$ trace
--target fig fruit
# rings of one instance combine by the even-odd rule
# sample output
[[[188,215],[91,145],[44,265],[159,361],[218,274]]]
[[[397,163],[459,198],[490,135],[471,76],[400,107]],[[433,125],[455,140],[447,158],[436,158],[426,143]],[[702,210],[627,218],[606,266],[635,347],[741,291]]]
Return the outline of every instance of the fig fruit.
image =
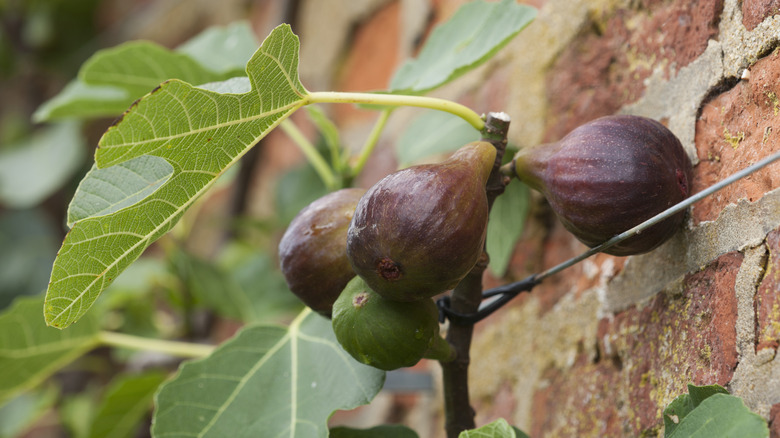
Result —
[[[346,255],[346,241],[347,231],[357,204],[365,190],[354,188],[348,188],[333,192],[318,199],[300,211],[292,221],[283,236],[278,247],[281,268],[290,290],[308,306],[326,317],[330,317],[332,305],[348,282],[355,276]]]
[[[540,145],[520,150],[514,158],[513,164],[516,175],[531,187],[542,192],[565,227],[587,246],[594,247],[635,226],[688,197],[692,178],[692,164],[680,142],[671,131],[658,122],[644,117],[625,115],[601,117],[577,128],[556,143]],[[648,252],[667,240],[680,228],[686,213],[681,212],[634,236],[605,250],[609,254],[624,256]]]
[[[358,204],[347,235],[347,255],[355,272],[363,278],[371,289],[388,299],[410,301],[431,297],[454,287],[475,265],[483,249],[488,217],[488,209],[485,185],[493,167],[496,155],[495,148],[488,142],[473,142],[461,148],[447,160],[440,163],[415,166],[390,174],[370,188]]]
[[[363,279],[355,276],[348,284],[333,306],[333,314],[332,325],[338,341],[347,352],[360,362],[384,370],[391,370],[403,367],[412,366],[424,357],[442,360],[450,360],[454,355],[452,348],[439,334],[438,310],[432,299],[424,299],[412,302],[402,302],[385,299],[370,289]]]

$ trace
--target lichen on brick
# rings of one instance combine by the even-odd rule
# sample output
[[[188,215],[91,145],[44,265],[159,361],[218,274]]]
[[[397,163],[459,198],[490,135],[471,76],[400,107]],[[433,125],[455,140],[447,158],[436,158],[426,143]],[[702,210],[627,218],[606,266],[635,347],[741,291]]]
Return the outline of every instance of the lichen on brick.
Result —
[[[724,127],[723,136],[724,134],[724,139],[727,143],[731,145],[732,148],[736,150],[739,146],[739,144],[743,141],[745,137],[745,133],[741,131],[738,131],[735,136],[730,133],[729,129]]]

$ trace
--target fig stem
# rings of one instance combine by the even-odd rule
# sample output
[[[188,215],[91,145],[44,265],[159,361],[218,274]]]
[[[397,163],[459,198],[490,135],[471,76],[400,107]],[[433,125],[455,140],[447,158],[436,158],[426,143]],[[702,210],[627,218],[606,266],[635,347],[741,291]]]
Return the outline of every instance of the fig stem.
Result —
[[[449,362],[455,359],[456,353],[452,345],[439,335],[435,335],[433,342],[429,349],[425,354],[424,357],[442,362]]]
[[[481,116],[466,106],[444,99],[422,96],[349,92],[335,92],[325,91],[323,92],[311,92],[304,97],[304,104],[321,103],[345,103],[392,106],[410,106],[428,108],[448,112],[462,118],[476,129],[482,131],[485,126],[485,122]]]
[[[331,191],[338,189],[338,182],[331,168],[316,148],[306,137],[292,121],[286,119],[279,125],[281,128],[299,148],[306,157],[322,180],[326,187]]]
[[[475,428],[474,411],[470,404],[468,382],[468,369],[470,361],[469,351],[473,332],[473,324],[457,324],[451,320],[446,339],[452,346],[455,352],[455,359],[447,362],[441,361],[445,409],[445,427],[448,438],[457,438],[462,431]],[[489,113],[486,118],[481,140],[489,142],[496,148],[496,160],[486,185],[489,210],[491,208],[496,197],[504,191],[505,179],[498,170],[501,164],[506,147],[508,130],[510,119],[505,113]],[[475,313],[478,309],[482,300],[482,276],[488,264],[489,257],[484,251],[476,265],[454,289],[450,298],[450,304],[453,311],[465,314]]]

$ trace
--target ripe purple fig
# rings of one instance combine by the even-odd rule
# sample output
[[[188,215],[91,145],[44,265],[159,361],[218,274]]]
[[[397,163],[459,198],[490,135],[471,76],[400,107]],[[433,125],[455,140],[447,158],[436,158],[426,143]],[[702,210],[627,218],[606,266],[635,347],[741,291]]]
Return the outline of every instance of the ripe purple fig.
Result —
[[[346,285],[355,275],[346,256],[346,241],[347,231],[358,201],[366,190],[353,188],[339,190],[324,196],[313,202],[299,212],[288,227],[279,244],[279,256],[281,268],[290,290],[308,306],[322,315],[330,317],[333,303]]]
[[[496,155],[495,148],[488,142],[475,142],[462,147],[445,162],[410,167],[389,175],[377,183],[361,198],[348,231],[347,244],[347,255],[355,272],[363,278],[369,287],[385,298],[400,301],[411,301],[427,298],[453,288],[475,265],[483,249],[488,213],[485,185],[493,167]]]
[[[515,174],[531,187],[542,192],[565,227],[589,247],[594,247],[652,217],[689,196],[692,177],[692,165],[679,140],[663,125],[651,119],[637,116],[617,115],[600,118],[577,128],[558,142],[523,149],[516,154],[513,163]],[[623,256],[648,252],[666,241],[680,228],[686,213],[681,212],[604,251],[609,254]]]

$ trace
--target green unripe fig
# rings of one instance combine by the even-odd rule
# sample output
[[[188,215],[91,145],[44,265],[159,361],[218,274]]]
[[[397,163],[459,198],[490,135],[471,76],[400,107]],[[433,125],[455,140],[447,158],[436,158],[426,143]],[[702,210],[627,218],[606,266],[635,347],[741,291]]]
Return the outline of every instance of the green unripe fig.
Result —
[[[410,167],[389,175],[371,187],[358,203],[347,237],[347,255],[355,272],[362,277],[371,288],[385,298],[402,301],[412,301],[430,297],[453,288],[475,265],[483,249],[488,217],[488,209],[485,185],[494,165],[496,150],[489,142],[475,142],[462,147],[445,162]]]
[[[299,212],[290,224],[282,238],[278,248],[281,269],[291,291],[308,306],[326,317],[330,317],[332,305],[351,278],[355,276],[346,255],[346,240],[347,230],[360,197],[366,192],[362,189],[349,188],[336,191],[317,199]]]
[[[439,336],[438,310],[432,299],[424,299],[412,302],[402,302],[385,299],[370,289],[363,279],[355,276],[348,284],[333,306],[333,314],[332,325],[338,341],[347,352],[360,362],[384,370],[391,370],[415,365],[423,357],[446,361],[454,358],[454,353],[450,345]]]
[[[663,125],[651,119],[636,116],[619,115],[600,118],[577,128],[556,143],[540,145],[520,150],[514,158],[513,165],[517,177],[543,194],[565,227],[587,246],[594,247],[652,217],[688,197],[692,178],[692,164],[678,139]],[[624,256],[648,252],[666,241],[680,228],[686,213],[681,212],[604,251],[609,254]]]

